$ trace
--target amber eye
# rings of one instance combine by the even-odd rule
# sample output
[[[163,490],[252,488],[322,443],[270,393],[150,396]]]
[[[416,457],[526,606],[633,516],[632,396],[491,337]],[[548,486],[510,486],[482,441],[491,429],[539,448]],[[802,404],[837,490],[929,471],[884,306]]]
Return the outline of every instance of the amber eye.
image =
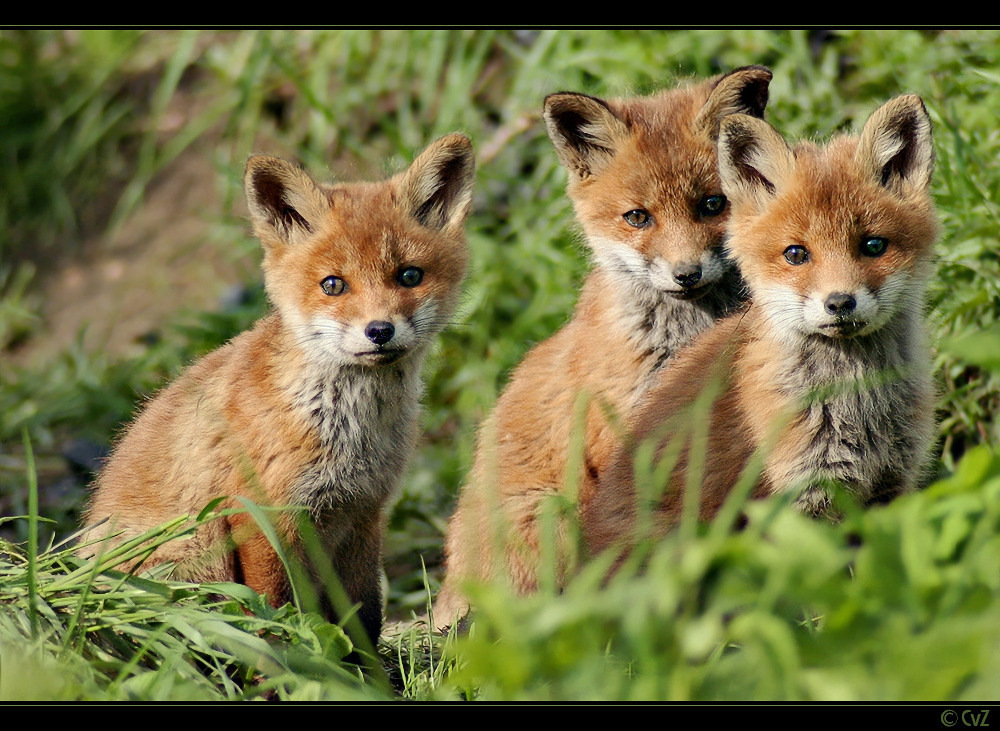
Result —
[[[726,206],[727,200],[725,196],[721,194],[704,196],[699,202],[697,207],[699,213],[703,216],[716,216],[723,212]]]
[[[397,275],[397,281],[401,286],[408,287],[415,287],[421,283],[424,274],[423,270],[418,267],[412,266],[401,268]]]
[[[638,228],[642,228],[650,224],[652,219],[651,215],[645,209],[634,209],[623,214],[623,218],[632,226]]]
[[[791,245],[784,250],[784,257],[788,263],[796,266],[803,264],[809,260],[809,253],[805,247],[798,245]]]
[[[326,295],[333,296],[337,296],[343,294],[347,289],[347,285],[346,281],[339,277],[331,275],[323,279],[320,283],[321,288]]]
[[[888,242],[885,238],[874,236],[863,238],[860,248],[861,252],[864,256],[875,258],[884,254],[888,247]]]

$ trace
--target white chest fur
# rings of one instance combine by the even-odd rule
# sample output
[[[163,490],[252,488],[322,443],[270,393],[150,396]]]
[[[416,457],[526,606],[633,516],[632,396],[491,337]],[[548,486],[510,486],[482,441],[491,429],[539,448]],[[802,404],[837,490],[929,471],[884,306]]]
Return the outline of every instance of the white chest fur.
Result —
[[[343,512],[378,510],[396,488],[415,441],[421,391],[419,358],[411,357],[400,363],[385,367],[340,366],[319,372],[295,394],[295,402],[317,436],[319,447],[316,459],[305,468],[293,492],[294,503],[307,506],[314,515]]]

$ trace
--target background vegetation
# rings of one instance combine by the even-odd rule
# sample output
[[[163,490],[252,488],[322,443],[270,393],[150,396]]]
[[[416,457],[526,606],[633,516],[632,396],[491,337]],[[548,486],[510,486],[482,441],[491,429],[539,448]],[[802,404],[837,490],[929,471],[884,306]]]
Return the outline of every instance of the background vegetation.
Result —
[[[1000,434],[994,417],[1000,398],[999,36],[992,30],[394,30],[272,31],[4,30],[0,40],[0,517],[0,699],[289,699],[676,700],[983,700],[1000,698]],[[390,618],[404,621],[422,612],[438,584],[443,529],[474,449],[475,429],[524,352],[566,320],[587,262],[563,191],[564,179],[538,117],[543,95],[565,88],[605,96],[640,93],[755,62],[774,69],[768,117],[787,137],[824,137],[859,125],[876,106],[900,92],[920,93],[935,123],[937,162],[934,190],[944,228],[929,309],[941,398],[939,480],[927,490],[832,526],[803,520],[773,501],[754,504],[754,529],[733,535],[725,518],[652,547],[646,572],[624,571],[610,588],[599,589],[600,565],[588,566],[563,594],[514,599],[498,587],[481,587],[473,631],[461,639],[432,637],[418,624],[392,627],[378,649],[380,667],[360,674],[341,665],[351,641],[341,630],[291,606],[273,611],[242,587],[197,587],[114,575],[113,567],[75,562],[61,542],[73,532],[88,470],[139,401],[194,358],[251,324],[266,308],[259,286],[257,244],[248,235],[239,189],[243,161],[253,150],[283,154],[332,177],[372,177],[400,169],[433,137],[459,129],[474,138],[479,164],[475,210],[468,227],[473,263],[462,310],[429,364],[424,438],[391,517],[386,559]],[[199,245],[170,259],[170,272],[212,259],[244,286],[225,298],[199,290],[200,309],[173,291],[149,299],[158,325],[123,343],[88,340],[90,330],[58,337],[51,304],[67,292],[65,272],[82,272],[85,294],[69,308],[125,330],[126,309],[104,311],[85,297],[110,285],[88,277],[86,265],[129,236],[139,220],[166,234],[207,214]],[[208,211],[192,212],[162,193],[191,161],[202,161]],[[154,293],[163,270],[117,284]]]

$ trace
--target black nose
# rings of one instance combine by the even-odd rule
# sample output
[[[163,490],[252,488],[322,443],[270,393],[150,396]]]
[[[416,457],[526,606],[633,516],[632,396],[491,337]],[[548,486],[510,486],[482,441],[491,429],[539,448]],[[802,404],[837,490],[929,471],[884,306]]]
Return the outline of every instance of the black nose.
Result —
[[[391,323],[383,321],[373,321],[368,324],[365,329],[365,335],[369,340],[378,345],[382,345],[391,340],[394,335],[394,327]]]
[[[853,295],[844,293],[833,293],[828,296],[825,301],[825,308],[829,314],[839,316],[845,316],[852,312],[855,308],[857,303]]]
[[[695,286],[700,280],[702,276],[701,266],[697,264],[681,264],[674,268],[672,273],[675,281],[683,287],[687,288]]]

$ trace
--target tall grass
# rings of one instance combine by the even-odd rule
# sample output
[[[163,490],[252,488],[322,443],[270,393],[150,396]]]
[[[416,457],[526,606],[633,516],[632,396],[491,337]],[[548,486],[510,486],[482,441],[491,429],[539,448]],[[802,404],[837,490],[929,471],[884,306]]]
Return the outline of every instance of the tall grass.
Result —
[[[1000,108],[1000,62],[996,31],[846,30],[358,30],[297,31],[0,31],[0,147],[6,159],[0,181],[0,349],[37,337],[41,323],[39,271],[76,252],[79,235],[125,226],[167,164],[195,142],[212,139],[222,204],[219,233],[258,256],[234,210],[243,161],[252,150],[284,154],[332,177],[373,177],[397,170],[436,135],[462,129],[476,144],[479,165],[474,213],[468,227],[473,262],[461,309],[428,365],[424,438],[390,518],[386,549],[390,614],[397,619],[424,611],[438,583],[442,531],[473,452],[477,426],[522,355],[566,320],[587,262],[563,189],[565,181],[538,117],[545,93],[566,89],[606,96],[646,92],[683,78],[761,62],[775,70],[767,118],[788,137],[825,137],[852,126],[893,94],[921,94],[934,120],[937,161],[934,190],[944,230],[929,305],[940,394],[941,482],[924,492],[832,526],[802,521],[774,502],[753,505],[756,529],[738,534],[697,526],[652,548],[645,573],[626,572],[602,590],[600,565],[587,566],[562,594],[515,600],[498,587],[479,587],[480,612],[468,637],[443,641],[412,626],[379,648],[407,697],[521,699],[778,699],[981,698],[997,696],[996,446],[999,387],[995,341],[1000,310],[996,109]],[[298,609],[272,610],[234,587],[221,592],[117,576],[107,596],[93,590],[65,549],[52,545],[71,531],[72,513],[50,514],[56,529],[42,522],[32,581],[23,547],[5,543],[0,595],[0,696],[21,698],[25,685],[3,668],[30,666],[41,698],[385,697],[378,685],[339,672],[337,632]],[[140,399],[198,355],[250,324],[267,306],[258,286],[234,309],[178,319],[166,326],[175,335],[124,361],[74,345],[33,371],[0,368],[0,501],[11,514],[31,514],[28,461],[21,437],[26,429],[43,477],[69,434],[107,441]],[[176,128],[175,103],[197,111]],[[267,663],[247,653],[268,637]],[[3,526],[27,540],[27,520]],[[307,671],[292,663],[290,647],[305,654]],[[39,629],[31,634],[29,608],[38,605]],[[55,661],[68,669],[57,681],[49,670]]]
[[[241,584],[185,585],[125,574],[113,568],[148,551],[151,546],[166,540],[181,540],[194,527],[174,521],[113,555],[103,554],[89,563],[79,560],[65,547],[25,555],[15,546],[0,542],[0,673],[0,700],[219,700],[230,699],[323,700],[384,700],[394,697],[387,683],[365,681],[360,672],[341,662],[354,646],[340,628],[322,621],[316,614],[298,612],[290,606],[275,610]],[[36,568],[33,573],[22,570],[25,563]]]
[[[691,538],[675,533],[648,549],[648,561],[641,575],[629,564],[603,590],[600,586],[607,563],[593,562],[558,597],[511,598],[498,587],[480,587],[474,597],[478,609],[472,632],[453,651],[460,665],[449,680],[487,700],[739,700],[846,701],[995,700],[1000,692],[997,620],[1000,616],[997,491],[1000,487],[1000,461],[982,446],[970,453],[954,476],[882,509],[851,513],[841,525],[806,520],[778,499],[748,504],[749,526],[736,534],[715,523]]]

